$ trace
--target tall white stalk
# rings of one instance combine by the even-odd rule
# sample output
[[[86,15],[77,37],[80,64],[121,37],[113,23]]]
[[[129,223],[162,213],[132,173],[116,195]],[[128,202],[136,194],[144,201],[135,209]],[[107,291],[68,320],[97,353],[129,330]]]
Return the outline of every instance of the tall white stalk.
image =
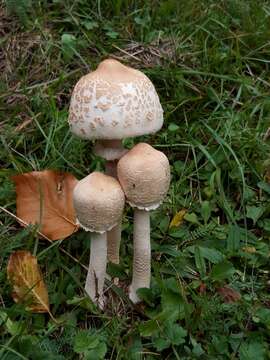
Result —
[[[98,304],[102,309],[104,305],[103,287],[105,279],[107,259],[107,238],[106,233],[101,233],[103,234],[93,232],[91,235],[91,239],[90,258],[89,267],[86,280],[85,290],[92,300],[94,302]]]
[[[113,263],[115,264],[119,264],[119,257],[121,238],[122,224],[121,219],[120,221],[114,228],[107,232],[107,257],[108,261]]]
[[[119,223],[113,228],[109,231],[107,233],[107,248],[108,246],[107,255],[108,261],[111,262],[115,264],[119,264],[119,256],[121,240],[122,224],[122,219],[120,219]],[[113,160],[115,161],[107,161],[105,167],[105,172],[107,175],[112,176],[117,179],[117,160]],[[121,144],[121,148],[119,145],[119,149],[123,149]],[[115,279],[116,284],[118,280],[119,279]]]
[[[140,210],[135,208],[134,211],[134,244],[133,267],[133,273],[132,282],[129,291],[129,296],[132,302],[136,303],[140,301],[140,299],[136,293],[137,289],[142,288],[150,288],[151,270],[151,255],[150,232],[150,216],[148,211],[144,210]]]

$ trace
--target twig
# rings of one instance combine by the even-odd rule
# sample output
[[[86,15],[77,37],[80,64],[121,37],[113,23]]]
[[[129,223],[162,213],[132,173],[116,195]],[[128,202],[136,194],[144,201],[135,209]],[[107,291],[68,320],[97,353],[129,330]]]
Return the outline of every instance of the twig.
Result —
[[[88,268],[83,264],[76,258],[64,249],[59,246],[60,251],[66,255],[81,266],[83,268],[87,271],[88,271]],[[21,223],[26,226],[30,225],[18,217],[8,210],[1,206],[0,205],[0,210],[4,211],[6,213],[12,217],[17,221],[20,223]],[[37,232],[40,236],[48,241],[52,244],[54,242],[46,236],[46,235],[41,232],[37,230]]]
[[[123,49],[122,49],[119,47],[115,45],[113,45],[113,47],[120,51],[121,52],[122,52],[128,56],[134,58],[136,60],[141,62],[141,59],[129,53]]]

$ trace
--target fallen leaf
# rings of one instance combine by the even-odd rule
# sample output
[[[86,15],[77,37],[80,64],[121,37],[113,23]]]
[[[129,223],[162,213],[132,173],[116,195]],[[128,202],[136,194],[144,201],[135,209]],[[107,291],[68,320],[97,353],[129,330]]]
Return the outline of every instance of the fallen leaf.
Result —
[[[252,254],[256,253],[256,248],[253,246],[246,246],[241,249],[244,251],[244,252]]]
[[[36,171],[13,176],[12,179],[15,183],[17,196],[17,216],[27,224],[39,224],[39,230],[45,235],[52,240],[64,239],[79,229],[76,224],[75,212],[74,212],[72,196],[73,190],[78,180],[72,174],[50,170],[40,171]]]
[[[48,293],[37,262],[37,258],[27,251],[20,250],[13,253],[10,256],[7,268],[7,275],[13,289],[12,294],[13,300],[17,303],[22,303],[26,305],[26,309],[35,313],[42,313],[46,312],[50,313],[49,304]]]
[[[178,211],[174,216],[170,223],[169,228],[176,227],[178,227],[183,223],[185,214],[187,213],[187,210],[185,209],[181,209],[183,210]]]
[[[223,299],[225,303],[233,303],[238,301],[242,298],[241,297],[240,293],[233,289],[227,286],[223,286],[225,287],[218,288],[217,291],[219,294]]]

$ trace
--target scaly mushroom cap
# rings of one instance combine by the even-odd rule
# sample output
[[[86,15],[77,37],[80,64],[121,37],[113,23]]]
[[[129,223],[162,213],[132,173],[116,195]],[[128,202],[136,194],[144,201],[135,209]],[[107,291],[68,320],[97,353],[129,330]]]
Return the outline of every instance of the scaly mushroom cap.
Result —
[[[157,208],[163,200],[168,190],[170,182],[170,168],[168,159],[163,153],[155,149],[151,146],[145,143],[139,143],[120,159],[117,166],[117,175],[128,201],[131,206],[146,210],[151,210]]]
[[[162,127],[163,121],[163,111],[156,91],[151,81],[141,72],[124,65],[117,61],[112,59],[107,59],[100,63],[96,70],[81,78],[76,85],[73,91],[69,112],[69,122],[71,130],[74,134],[82,138],[89,139],[120,139],[147,134],[154,133]]]
[[[118,181],[115,179],[102,173],[94,172],[89,175],[78,182],[74,189],[73,196],[73,202],[77,218],[81,226],[87,231],[102,233],[111,229],[116,226],[120,219],[122,214],[125,202],[125,196]]]

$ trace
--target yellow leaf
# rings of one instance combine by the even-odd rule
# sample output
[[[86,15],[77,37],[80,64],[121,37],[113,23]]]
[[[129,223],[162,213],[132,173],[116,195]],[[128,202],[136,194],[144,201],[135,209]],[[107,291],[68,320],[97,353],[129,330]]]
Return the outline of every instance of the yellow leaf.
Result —
[[[254,254],[252,253],[256,253],[256,248],[253,246],[246,246],[242,248],[243,251],[247,253]]]
[[[17,198],[16,202],[17,210],[17,216],[27,224],[39,224],[42,233],[52,240],[56,240],[65,238],[78,230],[76,222],[75,212],[73,206],[73,190],[78,180],[72,174],[50,170],[37,171],[16,175],[11,178],[15,182]]]
[[[187,210],[185,209],[181,209],[183,210],[178,211],[174,216],[170,223],[169,228],[176,227],[178,227],[183,223],[185,214],[187,213]]]
[[[30,253],[31,252],[21,250],[13,253],[10,256],[7,268],[7,275],[13,289],[12,294],[13,300],[17,303],[22,303],[26,305],[26,309],[32,312],[39,313],[47,312],[50,314],[48,294],[46,286],[42,278],[42,275],[37,262],[37,258]]]

